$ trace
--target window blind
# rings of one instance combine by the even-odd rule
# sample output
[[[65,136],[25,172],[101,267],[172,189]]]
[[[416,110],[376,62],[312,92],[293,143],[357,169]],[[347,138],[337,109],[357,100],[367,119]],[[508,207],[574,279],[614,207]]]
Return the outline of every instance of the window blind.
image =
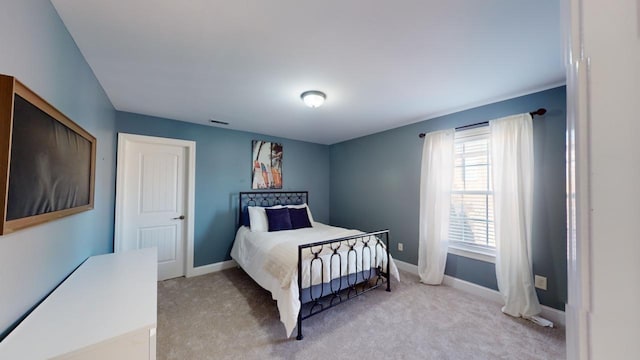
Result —
[[[494,216],[493,205],[493,192],[491,182],[490,148],[489,127],[483,126],[475,128],[457,131],[455,137],[455,168],[454,179],[452,187],[449,238],[451,244],[461,246],[470,250],[495,250]]]

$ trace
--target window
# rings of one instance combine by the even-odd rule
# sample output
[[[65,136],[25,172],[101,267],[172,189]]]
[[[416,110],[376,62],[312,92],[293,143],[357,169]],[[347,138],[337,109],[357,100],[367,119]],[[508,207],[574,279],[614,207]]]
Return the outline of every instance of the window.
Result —
[[[454,179],[452,187],[449,237],[451,253],[476,258],[486,261],[494,261],[495,251],[495,242],[493,196],[491,174],[489,126],[483,126],[455,132],[455,168]]]

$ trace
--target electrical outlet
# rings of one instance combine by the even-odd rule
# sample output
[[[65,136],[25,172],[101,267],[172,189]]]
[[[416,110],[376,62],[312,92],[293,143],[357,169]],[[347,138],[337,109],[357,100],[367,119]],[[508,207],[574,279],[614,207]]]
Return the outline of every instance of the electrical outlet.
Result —
[[[542,290],[547,290],[547,278],[542,276],[536,275],[534,276],[535,286],[535,287]]]
[[[403,251],[403,243],[398,243],[398,251]]]

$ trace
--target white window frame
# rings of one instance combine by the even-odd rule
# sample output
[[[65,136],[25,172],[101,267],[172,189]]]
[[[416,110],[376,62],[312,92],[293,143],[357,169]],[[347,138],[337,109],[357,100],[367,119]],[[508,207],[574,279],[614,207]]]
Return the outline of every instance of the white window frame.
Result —
[[[491,263],[495,263],[496,251],[495,246],[494,248],[486,246],[476,245],[455,241],[449,241],[448,253],[473,259]],[[456,131],[456,140],[460,140],[465,138],[483,136],[488,136],[488,125],[480,125],[480,126],[462,130]]]

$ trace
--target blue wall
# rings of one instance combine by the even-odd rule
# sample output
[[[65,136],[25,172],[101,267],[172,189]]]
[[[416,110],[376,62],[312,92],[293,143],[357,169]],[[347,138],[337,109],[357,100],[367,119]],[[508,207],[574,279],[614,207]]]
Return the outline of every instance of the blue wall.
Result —
[[[0,9],[0,73],[14,76],[92,134],[97,137],[97,152],[95,209],[0,237],[0,339],[12,325],[45,296],[87,257],[112,251],[115,186],[114,135],[115,110],[51,4],[48,0],[13,0],[2,2]]]
[[[535,162],[533,232],[533,273],[548,277],[548,291],[537,291],[542,304],[563,310],[567,295],[566,251],[565,166],[565,122],[566,102],[565,87],[548,90],[436,118],[337,144],[331,146],[331,223],[335,225],[358,228],[365,230],[391,229],[392,255],[401,260],[417,265],[419,209],[419,186],[422,148],[423,140],[417,137],[420,133],[472,124],[518,113],[528,112],[543,107],[548,110],[546,116],[534,118],[534,142]],[[449,254],[445,273],[449,275],[497,290],[494,264]],[[396,251],[398,242],[404,243],[404,252]]]
[[[252,140],[265,140],[283,143],[283,190],[308,190],[310,207],[315,220],[326,223],[329,221],[329,150],[328,146],[190,123],[123,112],[117,112],[116,128],[118,132],[165,137],[196,141],[196,189],[194,249],[194,266],[206,265],[230,259],[229,254],[235,237],[237,212],[237,194],[241,191],[251,191],[251,148]]]

